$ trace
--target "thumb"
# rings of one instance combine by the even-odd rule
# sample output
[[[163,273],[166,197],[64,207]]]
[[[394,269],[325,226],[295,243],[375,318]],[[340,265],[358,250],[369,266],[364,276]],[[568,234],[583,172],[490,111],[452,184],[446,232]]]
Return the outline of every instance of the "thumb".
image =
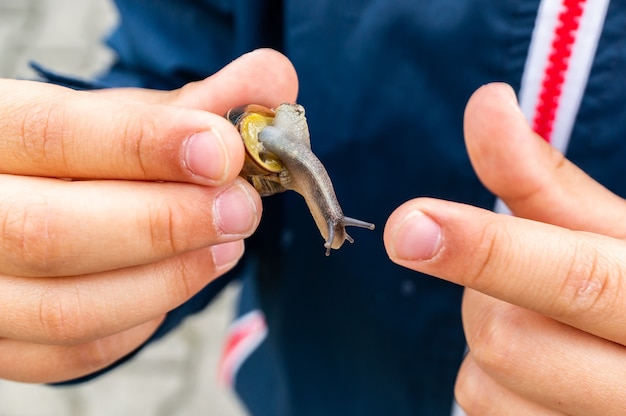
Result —
[[[170,91],[162,91],[138,88],[118,88],[97,90],[98,94],[104,95],[147,103],[172,105],[202,110],[223,116],[230,108],[246,104],[259,104],[273,108],[284,102],[295,102],[298,91],[298,78],[294,67],[287,57],[277,51],[269,49],[259,49],[243,55],[233,61],[214,74],[200,81],[191,82],[178,89]]]
[[[519,107],[513,90],[505,84],[488,84],[477,90],[470,99],[466,107],[464,123],[466,144],[474,169],[485,186],[504,201],[515,215],[568,228],[589,231],[619,237],[626,237],[626,202],[595,181],[532,131]]]
[[[225,114],[230,108],[240,105],[255,103],[271,107],[275,107],[284,102],[295,102],[298,90],[298,79],[294,68],[290,61],[285,56],[278,52],[270,49],[259,49],[241,56],[213,75],[201,81],[191,83],[178,90],[173,92],[175,97],[173,104],[209,111],[218,114]]]

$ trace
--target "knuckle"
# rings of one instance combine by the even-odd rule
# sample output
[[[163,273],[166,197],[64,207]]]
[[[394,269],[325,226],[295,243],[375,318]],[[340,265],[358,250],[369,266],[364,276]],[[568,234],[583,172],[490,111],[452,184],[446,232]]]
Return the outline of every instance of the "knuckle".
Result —
[[[467,366],[464,364],[459,373],[454,388],[454,395],[457,402],[464,411],[467,416],[476,415],[484,415],[488,414],[490,400],[483,400],[483,392],[481,380],[476,375],[476,371],[467,370]]]
[[[214,230],[213,219],[209,210],[213,201],[213,196],[208,194],[202,187],[189,186],[177,184],[158,184],[157,186],[172,191],[155,194],[145,202],[136,214],[135,228],[147,250],[152,250],[151,254],[161,258],[183,253],[203,247],[210,243],[202,233],[206,230]]]
[[[46,342],[55,345],[74,345],[84,341],[89,338],[89,334],[83,318],[83,311],[81,307],[80,294],[76,291],[69,293],[65,291],[61,292],[52,288],[48,288],[42,295],[39,306],[39,322],[41,330]]]
[[[63,106],[56,101],[52,101],[38,103],[30,105],[23,113],[22,120],[21,133],[22,147],[23,153],[33,166],[47,165],[54,164],[65,161],[65,143],[70,137],[65,130],[65,111]]]
[[[600,250],[600,247],[592,245],[585,241],[580,241],[576,247],[573,255],[568,259],[569,263],[565,267],[565,272],[562,285],[554,307],[557,317],[562,314],[573,315],[601,321],[605,320],[612,311],[621,309],[615,307],[623,292],[623,279],[620,273],[619,261],[614,262]]]
[[[106,336],[72,346],[65,347],[66,351],[60,358],[65,361],[62,365],[77,375],[72,378],[93,373],[101,369],[109,366],[134,350],[140,345],[145,342],[161,323],[163,321],[164,315],[160,317],[131,328]]]
[[[197,285],[193,283],[198,280],[198,270],[194,261],[188,261],[190,256],[184,256],[186,260],[177,259],[176,264],[176,278],[169,280],[168,293],[172,294],[175,299],[187,299],[194,295],[197,290]]]
[[[502,307],[492,309],[484,315],[481,323],[473,334],[468,334],[468,341],[473,358],[477,365],[487,373],[497,373],[506,377],[514,372],[516,359],[520,354],[517,350],[523,347],[519,340],[519,335],[526,332],[524,328],[526,324],[524,314],[517,313],[517,309],[508,305],[502,305]]]
[[[65,364],[69,367],[83,374],[90,374],[99,370],[107,367],[120,358],[120,354],[113,346],[107,338],[96,340],[86,343],[69,347],[72,353],[67,355],[71,359]]]
[[[488,278],[491,274],[491,270],[497,270],[503,265],[499,264],[502,260],[500,253],[509,251],[511,244],[511,237],[507,232],[505,228],[495,224],[487,223],[483,229],[481,234],[477,241],[474,252],[471,256],[473,263],[468,269],[465,279],[466,279],[465,286],[483,290],[488,289]]]
[[[31,197],[28,204],[24,206],[23,201],[4,201],[0,206],[0,233],[5,259],[12,261],[14,269],[25,273],[32,273],[46,275],[53,272],[61,258],[56,242],[57,238],[55,229],[52,225],[54,221],[54,213],[48,201],[44,198]]]
[[[177,253],[184,249],[178,233],[179,225],[177,220],[181,215],[181,208],[174,205],[170,202],[159,201],[155,201],[147,207],[147,219],[146,226],[148,230],[147,234],[153,250],[156,253],[169,253],[167,254]]]
[[[178,302],[184,301],[190,298],[205,286],[214,277],[214,269],[212,257],[210,253],[210,249],[200,249],[175,257],[168,265],[172,278],[168,279],[166,283],[167,287],[167,293]]]
[[[124,128],[123,138],[124,136],[123,145],[124,165],[132,167],[136,172],[135,174],[145,178],[149,178],[149,164],[150,156],[154,146],[157,133],[157,129],[154,120],[150,117],[137,117],[134,113],[126,116],[123,122]]]

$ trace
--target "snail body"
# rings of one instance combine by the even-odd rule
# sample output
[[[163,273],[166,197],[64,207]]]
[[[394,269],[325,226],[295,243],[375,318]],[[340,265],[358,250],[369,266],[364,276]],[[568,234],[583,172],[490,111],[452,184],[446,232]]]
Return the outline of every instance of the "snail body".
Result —
[[[345,216],[339,204],[330,178],[324,166],[311,150],[309,131],[303,107],[297,104],[285,103],[273,110],[257,105],[250,105],[233,109],[227,114],[227,118],[238,127],[246,148],[246,159],[241,175],[247,179],[263,197],[287,190],[293,190],[303,196],[319,230],[325,241],[326,255],[330,255],[330,250],[340,248],[344,241],[354,242],[346,231],[345,226],[354,226],[374,230],[374,224]]]

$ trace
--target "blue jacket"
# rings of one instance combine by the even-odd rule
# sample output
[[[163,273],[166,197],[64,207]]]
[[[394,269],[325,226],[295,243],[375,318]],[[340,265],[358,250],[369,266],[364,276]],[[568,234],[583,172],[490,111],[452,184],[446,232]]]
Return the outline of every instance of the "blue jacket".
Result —
[[[248,256],[236,273],[218,280],[189,302],[171,313],[153,340],[163,336],[186,316],[203,308],[234,274],[244,280],[240,312],[259,307],[265,314],[270,334],[239,370],[235,386],[253,415],[449,415],[455,376],[465,348],[460,315],[462,288],[397,267],[388,260],[382,242],[382,231],[388,214],[401,203],[416,196],[433,196],[492,209],[495,198],[482,186],[471,168],[463,143],[462,119],[465,104],[473,91],[486,82],[504,81],[519,89],[539,1],[445,0],[410,1],[406,0],[316,0],[116,0],[122,20],[109,42],[119,56],[111,70],[97,81],[103,86],[131,86],[170,89],[212,74],[237,56],[258,47],[272,47],[285,53],[295,65],[300,78],[299,102],[307,109],[313,149],[326,166],[346,215],[374,222],[377,231],[351,230],[356,241],[325,257],[321,239],[301,197],[293,192],[264,199],[265,209],[261,227],[248,243]],[[622,32],[626,14],[625,1],[612,1],[567,156],[615,192],[626,196],[623,162],[626,157],[626,89],[611,86],[623,82],[626,71],[626,38]]]

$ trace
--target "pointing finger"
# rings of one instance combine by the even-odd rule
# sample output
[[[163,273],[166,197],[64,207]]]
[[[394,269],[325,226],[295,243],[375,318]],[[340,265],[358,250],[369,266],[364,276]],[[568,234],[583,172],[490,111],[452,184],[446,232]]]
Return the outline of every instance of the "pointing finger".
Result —
[[[543,314],[593,334],[621,343],[626,344],[626,304],[620,301],[624,288],[626,245],[623,241],[596,234],[574,231],[543,223],[494,213],[470,206],[432,199],[417,199],[405,203],[390,216],[384,232],[385,244],[390,258],[395,262],[408,268],[435,276],[472,288],[496,298]]]
[[[239,174],[243,161],[243,146],[237,130],[223,117],[203,111],[163,105],[150,105],[132,101],[123,101],[88,92],[79,92],[52,85],[26,81],[0,80],[0,96],[12,97],[11,103],[0,105],[0,173],[36,176],[82,178],[179,181],[211,185],[221,185],[231,180]]]

